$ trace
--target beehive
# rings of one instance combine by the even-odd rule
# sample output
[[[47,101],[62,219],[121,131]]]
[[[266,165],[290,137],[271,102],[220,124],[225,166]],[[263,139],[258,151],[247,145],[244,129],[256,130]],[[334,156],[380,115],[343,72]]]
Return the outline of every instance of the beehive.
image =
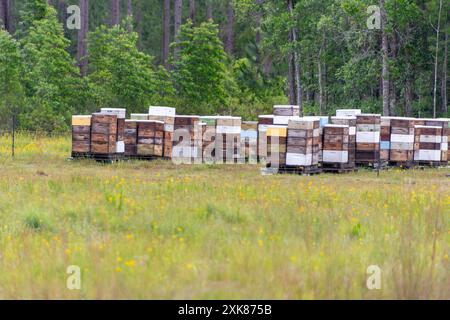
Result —
[[[216,160],[216,142],[215,144],[216,137],[216,133],[217,117],[213,116],[201,116],[200,121],[204,124],[202,127],[202,155],[204,163],[213,164]]]
[[[72,118],[72,156],[86,156],[90,153],[91,145],[91,120],[92,116],[88,115],[89,116],[81,115],[73,115]]]
[[[343,116],[339,117],[338,116],[334,117],[331,117],[331,124],[344,125],[349,126],[349,130],[348,161],[349,164],[355,164],[356,156],[356,117],[350,116]]]
[[[350,130],[348,125],[341,125],[332,124],[324,126],[323,132],[323,164],[349,164],[349,134]],[[354,163],[351,164],[354,166]]]
[[[136,121],[137,125],[137,156],[147,158],[158,157],[163,157],[164,133],[164,122],[160,121],[148,120],[140,120]]]
[[[380,133],[381,115],[377,114],[361,114],[356,116],[356,123],[357,127],[356,138],[356,163],[365,164],[373,164],[379,162],[380,152]]]
[[[267,144],[267,157],[266,161],[268,166],[275,168],[286,165],[287,138],[287,126],[268,125],[266,130]]]
[[[159,107],[153,106],[149,108],[149,113],[148,118],[149,120],[160,121],[164,122],[164,139],[163,143],[164,147],[163,152],[163,156],[166,158],[172,158],[173,142],[174,124],[176,112],[176,108],[166,107]]]
[[[116,154],[117,146],[117,115],[113,114],[97,113],[93,113],[91,121],[91,153],[94,155],[109,155]]]
[[[381,117],[380,128],[380,160],[385,161],[383,162],[388,162],[390,158],[391,140],[391,119],[394,117]]]
[[[361,115],[361,110],[359,109],[339,109],[337,110],[336,111],[336,116],[339,117],[356,117],[357,115]]]
[[[424,125],[427,126],[437,126],[443,129],[442,132],[442,139],[440,151],[441,155],[441,160],[439,160],[443,163],[447,163],[449,161],[448,154],[448,135],[449,123],[448,119],[420,119],[422,120]]]
[[[128,156],[136,156],[137,154],[137,120],[126,120],[125,123],[124,137],[125,149],[125,155]]]
[[[325,126],[329,124],[330,120],[331,119],[327,116],[320,116],[319,119],[320,119],[319,138],[319,162],[322,162],[323,158],[323,145],[322,147],[323,139],[323,130]]]
[[[172,159],[180,163],[202,163],[202,135],[199,116],[188,116],[176,115],[174,121],[174,129],[173,144]]]
[[[258,147],[257,145],[258,153],[258,161],[264,163],[267,161],[268,152],[267,151],[267,134],[266,134],[268,126],[274,124],[273,119],[274,121],[274,116],[272,115],[260,115],[258,118]]]
[[[319,164],[320,117],[305,117],[303,118],[291,119],[288,124],[287,141],[286,166],[314,166]]]
[[[240,117],[217,117],[216,134],[216,158],[219,163],[225,162],[228,163],[240,163],[242,160],[240,153],[240,145],[241,125],[242,121]]]
[[[144,114],[132,113],[130,116],[130,120],[149,120],[149,116],[148,114]]]
[[[410,118],[392,117],[390,120],[390,144],[389,161],[400,163],[413,161],[414,155],[414,130],[415,120],[414,118]]]
[[[273,115],[276,116],[297,116],[297,118],[300,114],[299,110],[300,110],[298,105],[274,105],[273,108]]]
[[[119,154],[124,154],[125,150],[124,137],[125,122],[126,116],[126,109],[120,108],[101,108],[101,113],[113,115],[117,115],[117,126],[116,147],[116,153]]]
[[[443,128],[439,126],[426,126],[418,125],[420,126],[415,126],[414,161],[419,163],[428,162],[441,162],[441,152],[442,136]]]
[[[257,163],[257,151],[258,129],[258,122],[252,121],[243,121],[241,128],[241,156],[245,159],[250,163]]]

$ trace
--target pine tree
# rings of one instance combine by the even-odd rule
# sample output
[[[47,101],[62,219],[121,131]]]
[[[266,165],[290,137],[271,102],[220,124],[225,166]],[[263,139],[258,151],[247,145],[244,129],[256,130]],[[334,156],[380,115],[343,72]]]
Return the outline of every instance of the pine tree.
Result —
[[[44,19],[46,17],[49,6],[46,0],[25,0],[22,11],[20,9],[20,19],[17,32],[20,37],[24,37],[35,21]]]
[[[210,22],[204,22],[198,27],[193,27],[192,22],[190,20],[180,28],[179,42],[173,44],[179,51],[179,57],[174,64],[174,69],[172,73],[177,91],[186,104],[189,108],[188,112],[201,113],[217,112],[226,103],[227,97],[225,86],[226,75],[225,60],[226,56],[223,48],[223,44],[218,35],[218,26]]]
[[[88,36],[89,59],[88,78],[90,88],[92,104],[98,108],[105,107],[117,107],[126,108],[131,112],[141,112],[147,107],[150,102],[151,98],[156,92],[155,87],[154,72],[152,69],[152,57],[139,51],[137,47],[138,35],[134,32],[128,32],[128,29],[122,25],[117,25],[111,28],[104,26],[98,28]]]
[[[0,98],[0,123],[5,124],[10,122],[13,113],[16,113],[22,101],[21,100],[23,92],[20,80],[20,75],[23,68],[19,45],[17,42],[7,31],[0,29]]]
[[[44,8],[45,16],[33,21],[25,36],[21,41],[24,59],[24,70],[23,81],[27,96],[26,107],[20,118],[22,126],[28,129],[42,129],[46,131],[65,130],[72,114],[80,103],[80,82],[78,69],[75,61],[66,50],[70,42],[64,37],[62,25],[58,21],[56,12],[51,6]]]

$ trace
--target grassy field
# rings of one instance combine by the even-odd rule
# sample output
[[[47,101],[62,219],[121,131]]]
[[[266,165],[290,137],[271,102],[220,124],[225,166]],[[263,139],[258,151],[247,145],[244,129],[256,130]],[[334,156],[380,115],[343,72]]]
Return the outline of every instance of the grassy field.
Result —
[[[65,161],[70,153],[70,139],[66,137],[41,138],[19,135],[15,160],[9,158],[10,146],[7,137],[0,138],[0,298],[79,299],[135,298],[140,299],[320,299],[375,299],[380,298],[409,299],[450,299],[449,255],[450,225],[450,169],[438,169],[402,171],[396,170],[384,171],[378,178],[375,172],[365,171],[349,175],[291,176],[261,176],[258,166],[178,166],[163,162],[134,162],[104,165],[89,161]],[[81,290],[67,290],[66,285],[66,269],[70,264],[81,267]],[[382,270],[382,290],[368,290],[366,268],[377,264]]]

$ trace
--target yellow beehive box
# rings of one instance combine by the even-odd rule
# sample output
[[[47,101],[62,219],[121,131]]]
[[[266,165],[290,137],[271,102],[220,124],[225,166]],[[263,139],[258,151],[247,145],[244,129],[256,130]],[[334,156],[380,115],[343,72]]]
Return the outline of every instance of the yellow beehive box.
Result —
[[[266,135],[269,136],[287,137],[287,127],[277,126],[268,126]]]
[[[92,116],[90,115],[75,115],[73,116],[72,117],[72,126],[91,126],[91,120]]]

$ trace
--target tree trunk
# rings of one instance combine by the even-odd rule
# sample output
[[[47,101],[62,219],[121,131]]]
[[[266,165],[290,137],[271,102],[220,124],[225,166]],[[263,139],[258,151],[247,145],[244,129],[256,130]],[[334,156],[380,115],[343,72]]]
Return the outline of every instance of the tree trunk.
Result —
[[[397,92],[396,86],[392,74],[390,74],[390,94],[389,98],[390,108],[390,115],[392,116],[396,115]],[[398,45],[397,33],[395,29],[394,31],[391,38],[390,45],[390,52],[392,60],[392,61],[396,61],[398,53],[399,46]]]
[[[291,52],[288,56],[288,64],[289,62],[288,69],[288,76],[289,96],[289,104],[292,105],[296,105],[297,103],[296,99],[295,80],[295,75],[294,58],[292,53]]]
[[[225,46],[225,51],[230,55],[232,55],[234,51],[234,23],[235,15],[233,5],[231,0],[228,0],[227,13],[226,37]]]
[[[13,33],[12,26],[11,3],[11,1],[9,0],[0,0],[0,27],[4,27],[9,33]]]
[[[131,18],[128,26],[128,31],[130,34],[133,30],[133,13],[132,0],[127,0],[127,17]]]
[[[300,115],[304,114],[303,113],[302,102],[303,93],[302,92],[301,80],[300,73],[301,75],[299,56],[297,51],[296,48],[292,48],[294,60],[294,72],[296,95],[296,101],[300,108]],[[295,46],[297,42],[297,30],[294,26],[291,29],[291,36],[290,41],[293,46]],[[289,13],[292,15],[294,10],[293,0],[287,0],[288,8]]]
[[[384,0],[380,0],[381,25],[382,39],[382,84],[383,106],[383,116],[390,116],[390,104],[389,97],[390,93],[389,90],[390,88],[388,60],[388,41],[386,29],[387,21],[387,17],[384,5]]]
[[[119,24],[120,22],[120,0],[112,0],[111,3],[111,26],[114,26]]]
[[[255,20],[255,24],[256,32],[255,36],[256,50],[257,50],[256,55],[256,60],[257,64],[261,64],[260,49],[262,37],[261,32],[262,13],[262,9],[260,8],[264,1],[265,0],[256,0],[257,9]]]
[[[174,15],[174,37],[176,42],[178,42],[178,37],[180,30],[182,22],[182,0],[175,0]],[[175,59],[177,58],[178,54],[178,48],[175,47],[174,51],[174,55]]]
[[[57,10],[59,14],[58,16],[59,16],[60,21],[62,21],[64,25],[66,23],[68,16],[67,10],[67,6],[64,0],[58,0],[57,5]],[[56,7],[56,4],[55,5]]]
[[[170,4],[171,0],[164,0],[163,15],[163,34],[162,55],[162,61],[167,70],[168,67],[169,50],[170,44],[170,17],[171,19]]]
[[[319,91],[319,115],[323,116],[324,105],[324,101],[323,97],[324,93],[322,79],[322,65],[320,57],[320,53],[319,55],[318,64],[318,73]]]
[[[6,11],[4,7],[5,3],[5,0],[0,0],[0,28],[5,28],[6,30]]]
[[[445,33],[445,37],[444,46],[445,44],[444,53],[444,59],[442,69],[443,67],[443,72],[441,82],[441,94],[442,100],[441,111],[444,116],[447,116],[448,110],[447,86],[448,70],[448,28],[446,28]]]
[[[189,18],[195,26],[195,0],[189,0]]]
[[[408,70],[411,70],[412,66],[408,62],[407,68],[407,72],[405,84],[405,115],[409,118],[412,114],[412,103],[413,99],[412,80],[412,76],[410,71]]]
[[[213,20],[213,5],[212,0],[206,0],[206,17],[208,21],[210,19]]]
[[[79,1],[81,20],[81,27],[78,32],[77,55],[78,64],[80,69],[80,73],[82,77],[86,76],[87,72],[87,45],[86,40],[88,31],[89,21],[89,13],[88,9],[89,5],[89,0],[81,0]]]
[[[127,16],[132,16],[133,14],[132,0],[127,0]]]
[[[142,14],[142,5],[143,5],[141,1],[138,1],[136,4],[136,11],[135,15],[136,27],[138,35],[139,35],[138,40],[138,46],[141,50],[143,49],[142,40],[143,31]],[[169,1],[171,0],[167,0]]]
[[[396,87],[394,82],[391,78],[389,82],[390,87],[389,98],[389,112],[390,116],[394,116],[396,114],[395,109],[395,107],[397,102],[397,98]]]
[[[442,5],[442,0],[440,0],[439,3],[439,9],[438,22],[436,30],[436,47],[435,52],[434,73],[434,77],[433,98],[433,118],[436,118],[437,97],[437,92],[438,72],[438,67],[439,47],[440,26],[441,19]]]

